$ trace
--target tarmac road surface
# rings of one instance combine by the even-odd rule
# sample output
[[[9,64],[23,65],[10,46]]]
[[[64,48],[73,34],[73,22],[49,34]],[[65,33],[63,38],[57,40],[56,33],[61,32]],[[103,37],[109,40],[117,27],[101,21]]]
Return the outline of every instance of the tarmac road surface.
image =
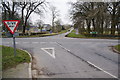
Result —
[[[64,34],[59,35],[55,36],[34,38],[16,38],[16,47],[24,49],[30,52],[34,58],[32,71],[33,77],[39,78],[43,77],[54,78],[117,78],[118,76],[118,64],[120,64],[120,63],[118,60],[118,54],[112,51],[110,46],[114,46],[114,45],[118,44],[118,40],[108,39],[84,39],[78,38],[80,39],[72,38],[68,38],[64,37],[66,33]],[[3,38],[2,40],[2,44],[8,46],[13,46],[13,42],[12,44],[13,39],[11,38]]]

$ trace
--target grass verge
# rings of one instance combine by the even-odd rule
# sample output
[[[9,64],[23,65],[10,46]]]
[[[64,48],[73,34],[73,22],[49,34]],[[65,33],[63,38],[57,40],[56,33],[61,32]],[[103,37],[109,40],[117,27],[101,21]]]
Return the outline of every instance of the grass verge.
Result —
[[[120,52],[120,44],[113,47],[115,48],[115,49]]]
[[[94,39],[119,39],[116,37],[97,37],[87,36],[80,34],[76,34],[74,29],[72,32],[67,35],[66,36],[66,37],[77,38],[81,38]]]
[[[21,50],[17,49],[16,52],[17,54],[14,58],[14,49],[11,47],[4,46],[0,46],[2,49],[2,68],[3,70],[14,67],[19,64],[22,63],[29,63],[30,62],[30,58],[29,54]]]
[[[79,38],[85,38],[85,36],[80,34],[75,34],[75,30],[72,31],[72,32],[67,35],[66,36],[66,37]]]
[[[2,65],[2,49],[0,44],[0,77],[1,77]]]
[[[57,32],[60,34],[65,33],[69,30],[67,29],[68,30],[62,30],[61,32]]]
[[[41,34],[31,35],[27,35],[15,36],[18,38],[23,38],[36,37],[43,37],[48,36],[52,36],[60,34],[65,33],[69,30],[68,29],[66,30],[65,30],[60,31],[62,32],[54,33],[49,34],[51,33],[45,34]],[[5,35],[2,35],[3,38],[9,38]]]
[[[41,37],[50,36],[57,35],[57,33],[53,33],[51,34],[42,34],[36,35],[32,35],[28,36],[30,35],[24,36],[17,36],[17,38],[21,38],[34,37]]]

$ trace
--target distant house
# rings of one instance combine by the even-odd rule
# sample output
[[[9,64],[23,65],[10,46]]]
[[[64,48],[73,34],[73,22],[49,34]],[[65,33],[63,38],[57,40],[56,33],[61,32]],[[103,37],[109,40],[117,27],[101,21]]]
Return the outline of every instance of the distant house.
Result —
[[[39,27],[35,26],[31,26],[29,30],[29,32],[34,33],[36,33],[41,32],[41,29]],[[51,25],[49,24],[43,24],[42,26],[42,32],[50,31],[49,30],[51,29]]]
[[[38,28],[39,27],[34,26],[30,26],[32,27],[28,30],[33,33],[41,32],[40,31]]]
[[[49,24],[43,24],[42,32],[43,31],[49,31],[51,29],[51,25]]]

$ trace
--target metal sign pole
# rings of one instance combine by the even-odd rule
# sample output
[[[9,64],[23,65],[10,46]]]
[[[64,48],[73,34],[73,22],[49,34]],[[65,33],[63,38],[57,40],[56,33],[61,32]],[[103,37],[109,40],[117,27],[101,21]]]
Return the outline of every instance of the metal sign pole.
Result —
[[[16,48],[15,39],[15,35],[13,33],[13,42],[14,52],[14,56],[16,56]]]
[[[15,37],[16,33],[15,35],[15,31],[18,26],[18,24],[21,22],[18,20],[3,20],[3,21],[5,25],[8,29],[12,35],[13,39],[13,43],[14,51],[14,56],[16,56],[16,50]]]

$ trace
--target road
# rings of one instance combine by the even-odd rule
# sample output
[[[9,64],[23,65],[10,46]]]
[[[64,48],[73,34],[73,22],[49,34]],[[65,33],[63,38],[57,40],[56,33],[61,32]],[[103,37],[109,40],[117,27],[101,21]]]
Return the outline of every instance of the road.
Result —
[[[106,39],[84,39],[78,38],[80,39],[74,38],[67,38],[63,36],[66,34],[63,34],[59,35],[47,37],[43,37],[29,38],[16,38],[16,47],[19,48],[27,50],[29,52],[30,52],[34,59],[33,58],[33,62],[32,71],[33,77],[38,78],[45,78],[43,77],[52,78],[114,78],[118,77],[118,64],[120,63],[118,60],[118,54],[113,52],[110,46],[114,46],[114,45],[118,44],[118,40]],[[11,38],[3,38],[2,40],[2,44],[8,46],[13,46],[13,42],[12,44],[13,39]],[[54,50],[53,52],[52,54],[52,50]],[[46,49],[48,51],[45,51]],[[44,48],[45,50],[43,50]]]

